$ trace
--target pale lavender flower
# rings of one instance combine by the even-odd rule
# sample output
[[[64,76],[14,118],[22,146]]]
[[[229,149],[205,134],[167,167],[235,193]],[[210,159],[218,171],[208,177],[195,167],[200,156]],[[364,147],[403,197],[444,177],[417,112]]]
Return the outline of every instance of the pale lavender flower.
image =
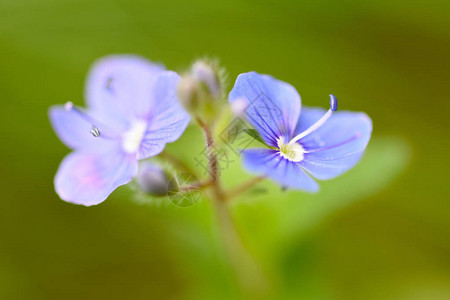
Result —
[[[54,106],[49,111],[50,121],[59,138],[74,151],[63,160],[55,177],[55,188],[58,195],[66,201],[87,206],[98,204],[105,200],[116,188],[129,182],[137,173],[138,160],[159,154],[164,148],[166,143],[173,142],[179,138],[189,122],[189,117],[179,104],[176,95],[176,88],[180,77],[174,72],[165,70],[162,66],[153,64],[143,58],[128,56],[109,56],[98,61],[92,68],[87,79],[85,96],[88,108],[85,110],[74,107],[70,101],[63,106]]]
[[[243,99],[247,101],[246,117],[259,133],[264,142],[269,147],[264,149],[248,149],[243,151],[243,162],[246,169],[253,173],[269,177],[284,187],[314,192],[319,189],[319,185],[310,175],[321,180],[331,179],[341,174],[354,166],[360,159],[370,139],[372,128],[372,121],[366,114],[345,111],[335,112],[337,108],[337,99],[330,94],[330,107],[328,111],[318,108],[301,107],[301,99],[296,89],[289,84],[266,75],[251,72],[239,75],[229,97],[230,104]]]

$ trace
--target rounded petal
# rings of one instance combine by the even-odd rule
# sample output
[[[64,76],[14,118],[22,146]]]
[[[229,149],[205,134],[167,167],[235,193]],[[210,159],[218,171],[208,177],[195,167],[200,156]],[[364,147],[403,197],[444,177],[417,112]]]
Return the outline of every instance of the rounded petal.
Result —
[[[249,149],[243,151],[244,167],[250,172],[260,175],[264,175],[269,177],[284,187],[312,192],[317,192],[319,188],[318,184],[308,175],[302,170],[298,164],[281,157],[276,150],[268,149]]]
[[[114,153],[103,156],[83,154],[74,152],[68,155],[62,162],[55,177],[55,190],[62,200],[76,204],[88,206],[99,204],[105,200],[116,188],[129,182],[137,173],[137,161],[133,158],[120,153]]]
[[[152,105],[151,94],[155,84],[158,74],[165,69],[162,65],[154,64],[140,56],[124,55],[113,55],[100,59],[94,64],[89,73],[86,84],[86,101],[95,114],[105,122],[125,126],[130,117],[138,118],[147,115]]]
[[[155,99],[156,102],[148,117],[150,123],[142,141],[138,156],[138,160],[159,154],[164,148],[166,143],[174,142],[180,137],[186,128],[190,120],[189,116],[180,105],[178,100],[176,91],[177,85],[180,79],[179,75],[171,71],[164,71],[159,76],[154,89],[152,99]]]
[[[343,111],[339,111],[334,113],[326,123],[316,130],[303,138],[298,142],[308,151],[305,155],[304,160],[299,163],[305,170],[318,179],[331,179],[341,174],[354,166],[360,159],[370,139],[372,130],[372,121],[367,115],[363,113]],[[305,107],[302,111],[296,133],[297,134],[306,129],[321,117],[326,111],[319,109],[311,109]]]
[[[262,75],[255,72],[250,72],[239,75],[233,88],[229,95],[229,101],[232,103],[244,98],[247,102],[247,107],[245,114],[248,120],[258,131],[268,145],[276,146],[276,141],[280,136],[284,136],[287,140],[291,137],[299,117],[301,106],[301,101],[300,96],[294,87],[287,83],[276,79],[268,75]]]
[[[97,153],[103,153],[117,147],[119,143],[117,139],[111,138],[105,138],[106,136],[114,134],[107,128],[104,132],[104,128],[100,126],[100,136],[94,137],[91,133],[94,124],[87,119],[80,111],[70,110],[65,109],[63,106],[52,106],[49,111],[49,118],[52,126],[57,135],[69,148],[74,149],[80,152]]]

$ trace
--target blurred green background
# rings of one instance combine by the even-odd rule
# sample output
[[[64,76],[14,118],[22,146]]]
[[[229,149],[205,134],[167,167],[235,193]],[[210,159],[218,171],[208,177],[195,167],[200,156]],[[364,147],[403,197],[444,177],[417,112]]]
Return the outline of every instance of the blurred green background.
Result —
[[[95,59],[113,53],[135,53],[163,63],[170,69],[181,71],[197,58],[205,55],[217,57],[228,70],[230,87],[238,74],[252,70],[273,75],[294,85],[301,94],[304,105],[326,107],[330,92],[340,99],[340,108],[367,112],[374,121],[373,138],[361,163],[342,177],[322,184],[322,193],[312,195],[296,192],[281,192],[274,184],[266,183],[233,203],[233,215],[250,249],[270,275],[273,292],[267,297],[287,299],[450,299],[449,137],[450,133],[448,90],[450,79],[450,1],[223,1],[138,1],[0,0],[0,99],[1,103],[0,210],[0,299],[232,299],[240,295],[218,235],[212,209],[206,198],[188,209],[166,204],[143,204],[134,200],[128,187],[121,187],[103,204],[89,208],[72,205],[59,200],[53,189],[53,177],[61,160],[69,151],[57,138],[49,125],[47,110],[49,106],[70,101],[82,106],[85,75]],[[167,148],[195,166],[193,158],[202,149],[201,138],[196,128],[189,128],[180,141]],[[228,185],[236,184],[244,175],[237,160],[223,174]]]

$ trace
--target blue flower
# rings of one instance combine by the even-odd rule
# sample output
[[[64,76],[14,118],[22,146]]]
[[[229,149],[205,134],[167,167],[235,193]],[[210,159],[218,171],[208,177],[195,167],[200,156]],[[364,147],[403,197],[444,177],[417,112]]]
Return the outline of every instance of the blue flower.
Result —
[[[330,107],[328,111],[318,108],[301,107],[301,99],[296,89],[289,84],[267,75],[262,75],[254,72],[250,72],[239,75],[233,88],[229,95],[230,103],[245,101],[247,107],[245,113],[246,118],[259,133],[268,148],[262,149],[248,149],[243,151],[243,162],[246,169],[250,172],[260,175],[269,177],[284,187],[314,192],[319,190],[319,185],[310,175],[320,180],[325,180],[333,178],[352,168],[360,159],[370,139],[372,128],[372,121],[366,114],[345,111],[335,112],[337,108],[337,99],[330,94]]]
[[[91,70],[87,80],[85,97],[89,108],[85,110],[74,107],[70,101],[63,106],[54,106],[49,111],[50,122],[59,138],[74,151],[63,160],[55,177],[55,188],[58,195],[66,201],[87,206],[98,204],[105,200],[116,188],[129,182],[137,173],[138,160],[159,154],[164,148],[166,143],[173,142],[179,138],[185,129],[190,119],[178,103],[176,89],[180,77],[175,72],[165,71],[162,66],[153,64],[142,58],[134,56],[109,56],[98,61]]]

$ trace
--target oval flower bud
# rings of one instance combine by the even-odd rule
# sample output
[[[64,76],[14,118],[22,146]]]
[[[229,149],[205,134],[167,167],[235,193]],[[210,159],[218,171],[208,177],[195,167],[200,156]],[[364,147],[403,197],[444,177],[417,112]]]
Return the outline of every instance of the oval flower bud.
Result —
[[[140,188],[149,195],[161,197],[162,196],[167,196],[172,193],[176,192],[178,189],[176,182],[173,178],[171,179],[167,176],[166,172],[160,167],[158,165],[147,162],[141,164],[139,170],[137,178],[137,182]]]
[[[222,86],[217,65],[213,63],[209,63],[204,60],[197,60],[192,66],[189,72],[184,75],[178,85],[178,97],[183,107],[192,115],[206,121],[211,121],[215,119],[220,111],[221,106],[220,101],[222,97]]]
[[[181,104],[185,109],[187,111],[192,114],[199,108],[199,97],[197,94],[197,90],[196,83],[192,76],[188,75],[183,76],[178,85],[178,97]]]
[[[200,84],[203,84],[207,89],[205,96],[209,96],[212,100],[220,99],[222,91],[221,90],[221,86],[219,77],[217,67],[211,64],[209,64],[203,60],[199,60],[194,63],[191,70],[192,77]]]

